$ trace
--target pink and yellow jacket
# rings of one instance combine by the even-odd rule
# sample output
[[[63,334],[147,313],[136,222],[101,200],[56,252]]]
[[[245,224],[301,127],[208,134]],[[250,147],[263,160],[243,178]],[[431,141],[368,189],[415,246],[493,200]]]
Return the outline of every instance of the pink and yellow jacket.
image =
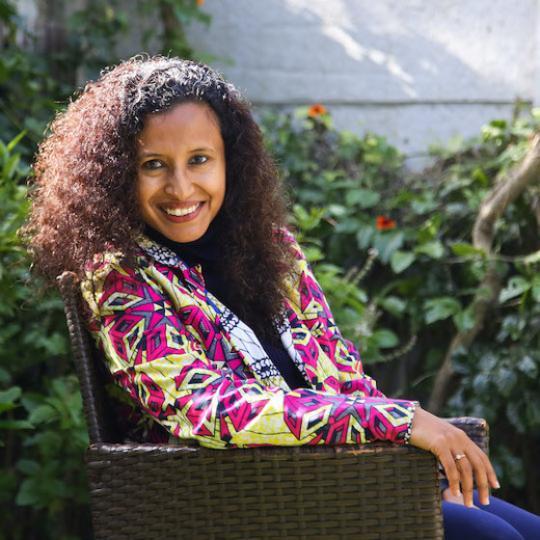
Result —
[[[112,379],[139,411],[138,426],[145,425],[147,437],[155,426],[172,439],[196,440],[202,446],[214,448],[286,445],[366,443],[377,439],[406,444],[415,408],[415,402],[386,398],[376,387],[375,381],[364,373],[358,352],[351,342],[342,337],[323,294],[299,245],[289,231],[282,229],[279,238],[288,243],[295,254],[295,273],[286,280],[287,297],[283,300],[283,319],[276,324],[284,346],[308,383],[310,388],[291,389],[266,355],[253,332],[206,289],[200,265],[188,267],[175,253],[143,236],[139,238],[140,253],[135,267],[124,266],[120,253],[106,253],[102,263],[89,265],[81,285],[82,296],[92,312],[87,324],[104,358]]]

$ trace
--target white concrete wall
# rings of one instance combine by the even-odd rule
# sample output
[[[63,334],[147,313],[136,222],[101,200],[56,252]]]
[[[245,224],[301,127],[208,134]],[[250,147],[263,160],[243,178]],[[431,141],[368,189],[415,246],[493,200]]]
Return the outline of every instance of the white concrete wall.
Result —
[[[446,141],[454,135],[472,136],[490,119],[510,116],[513,102],[517,97],[532,102],[537,94],[537,0],[207,0],[203,9],[213,16],[211,27],[193,26],[189,32],[191,42],[199,49],[223,58],[216,66],[242,90],[257,107],[269,105],[287,108],[295,105],[321,102],[329,108],[337,126],[360,133],[368,129],[385,135],[409,156],[422,155],[431,143]]]
[[[300,104],[322,103],[328,107],[338,127],[361,133],[368,130],[383,134],[409,156],[412,167],[424,164],[423,156],[431,143],[443,143],[455,135],[469,136],[478,133],[479,128],[490,119],[510,116],[515,98],[540,103],[540,59],[538,15],[540,0],[206,0],[203,9],[212,15],[210,27],[195,25],[188,29],[189,40],[200,50],[221,58],[215,65],[244,92],[257,108],[270,106],[287,109]],[[132,34],[119,47],[124,58],[140,51],[140,40],[145,24],[160,24],[157,16],[150,13],[144,19],[131,22]],[[18,7],[32,27],[35,22],[37,0],[17,0]],[[70,0],[69,6],[82,4],[83,0]],[[122,8],[129,8],[131,0],[122,0]]]

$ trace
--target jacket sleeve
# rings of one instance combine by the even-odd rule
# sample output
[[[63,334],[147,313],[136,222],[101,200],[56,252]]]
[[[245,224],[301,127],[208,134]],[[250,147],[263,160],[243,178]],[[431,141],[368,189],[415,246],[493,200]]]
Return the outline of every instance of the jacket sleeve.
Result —
[[[117,385],[127,391],[132,400],[173,435],[179,438],[197,440],[202,446],[217,448],[269,445],[299,445],[365,443],[378,439],[405,444],[414,412],[414,404],[409,401],[326,393],[311,389],[302,389],[286,392],[279,388],[262,386],[256,379],[241,379],[229,370],[218,367],[206,353],[199,337],[195,335],[188,319],[181,319],[160,284],[167,278],[152,265],[131,269],[110,261],[97,270],[87,273],[87,278],[81,285],[83,296],[92,313],[89,328]]]
[[[375,380],[364,372],[359,352],[351,341],[343,337],[335,321],[326,298],[302,249],[292,233],[288,229],[280,228],[283,240],[289,244],[295,254],[295,276],[289,284],[289,297],[301,313],[303,321],[310,329],[317,340],[326,348],[331,347],[330,357],[338,369],[340,388],[340,393],[362,397],[370,397],[385,398],[384,394],[377,388]]]

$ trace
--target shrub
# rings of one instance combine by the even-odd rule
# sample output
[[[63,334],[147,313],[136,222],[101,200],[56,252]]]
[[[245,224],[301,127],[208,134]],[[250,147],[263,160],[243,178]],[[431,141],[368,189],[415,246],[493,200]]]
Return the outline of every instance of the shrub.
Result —
[[[471,245],[472,228],[482,200],[499,180],[526,154],[530,139],[539,128],[540,111],[515,115],[512,121],[494,120],[482,129],[481,135],[468,141],[454,141],[452,149],[433,149],[434,166],[420,174],[407,173],[401,156],[383,138],[370,133],[360,137],[333,129],[330,113],[313,114],[313,107],[286,114],[267,113],[263,119],[264,132],[294,203],[294,222],[299,226],[316,274],[325,288],[342,332],[360,346],[365,363],[388,395],[405,394],[427,401],[437,372],[456,332],[467,332],[475,322],[471,303],[491,263],[496,264],[503,283],[497,305],[492,308],[481,332],[468,349],[455,351],[453,367],[461,376],[443,413],[486,417],[491,424],[494,443],[493,458],[503,484],[503,495],[538,511],[540,504],[537,488],[522,492],[527,478],[536,478],[539,470],[532,457],[540,444],[539,369],[540,288],[538,230],[540,218],[538,186],[532,185],[510,205],[496,225],[495,240],[491,255]]]
[[[76,534],[89,529],[88,495],[82,454],[88,443],[79,388],[69,360],[62,302],[56,293],[40,294],[41,284],[28,279],[30,262],[17,236],[17,230],[23,223],[27,210],[26,188],[20,180],[29,174],[16,151],[17,138],[8,144],[0,143],[0,249],[2,256],[0,263],[0,408],[0,450],[4,465],[0,477],[1,523],[0,538],[24,539],[32,537],[33,531],[41,530],[41,538],[74,538]]]

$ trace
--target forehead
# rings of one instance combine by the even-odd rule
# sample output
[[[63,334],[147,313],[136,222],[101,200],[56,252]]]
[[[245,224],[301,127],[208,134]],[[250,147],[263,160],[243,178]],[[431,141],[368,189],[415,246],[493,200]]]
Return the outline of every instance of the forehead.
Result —
[[[206,103],[187,102],[178,104],[163,112],[149,115],[145,120],[143,129],[138,137],[139,147],[146,149],[153,146],[171,143],[178,145],[199,145],[203,144],[219,146],[223,144],[218,117]]]

